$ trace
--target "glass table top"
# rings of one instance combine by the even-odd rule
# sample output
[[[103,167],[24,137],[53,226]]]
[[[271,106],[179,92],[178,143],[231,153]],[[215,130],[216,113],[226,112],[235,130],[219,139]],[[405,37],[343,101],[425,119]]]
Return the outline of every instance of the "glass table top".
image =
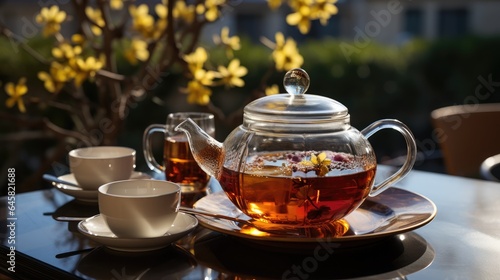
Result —
[[[498,219],[500,192],[500,184],[496,183],[430,173],[412,171],[409,177],[397,186],[420,194],[432,200],[438,208],[436,219],[417,230],[394,235],[369,243],[343,248],[334,243],[322,242],[303,248],[268,246],[198,226],[191,234],[160,250],[140,253],[128,253],[111,250],[84,237],[77,229],[78,222],[66,222],[55,220],[62,217],[88,217],[98,213],[97,204],[79,202],[56,189],[44,190],[17,194],[15,220],[9,220],[7,197],[0,197],[0,260],[4,265],[9,260],[10,246],[14,246],[16,272],[9,275],[19,279],[253,279],[340,279],[352,278],[373,279],[442,279],[448,277],[455,279],[483,279],[489,276],[500,277],[500,268],[496,263],[500,255],[500,223]],[[14,237],[9,239],[12,233],[9,226],[12,222],[15,226]],[[2,265],[0,270],[6,274],[8,266]]]

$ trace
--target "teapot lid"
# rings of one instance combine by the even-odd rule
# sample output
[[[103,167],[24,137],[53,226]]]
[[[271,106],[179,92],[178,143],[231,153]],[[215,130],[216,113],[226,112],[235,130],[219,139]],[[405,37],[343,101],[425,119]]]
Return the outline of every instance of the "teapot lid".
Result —
[[[338,101],[323,96],[308,94],[305,93],[309,87],[310,82],[309,75],[303,69],[295,68],[286,73],[283,81],[285,89],[288,94],[279,94],[267,96],[256,100],[248,104],[244,109],[244,125],[255,127],[255,126],[264,127],[265,125],[276,124],[314,125],[323,124],[322,127],[329,123],[330,124],[340,122],[345,125],[349,123],[349,116],[347,108]]]

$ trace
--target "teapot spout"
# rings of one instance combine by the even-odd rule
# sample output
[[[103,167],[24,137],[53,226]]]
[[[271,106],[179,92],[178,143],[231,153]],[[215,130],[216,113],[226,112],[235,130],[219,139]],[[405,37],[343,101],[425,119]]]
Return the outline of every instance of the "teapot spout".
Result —
[[[184,132],[187,136],[190,148],[194,158],[202,170],[208,174],[218,179],[222,169],[224,155],[223,144],[219,142],[209,135],[195,123],[192,119],[188,118],[177,126],[174,130]]]

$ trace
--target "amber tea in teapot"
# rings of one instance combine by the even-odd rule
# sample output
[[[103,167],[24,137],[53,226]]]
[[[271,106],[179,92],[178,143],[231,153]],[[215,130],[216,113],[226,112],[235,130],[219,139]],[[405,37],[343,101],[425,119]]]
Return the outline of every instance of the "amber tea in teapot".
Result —
[[[340,219],[359,206],[368,195],[375,176],[375,166],[355,173],[343,173],[334,169],[352,164],[352,156],[346,154],[329,152],[296,152],[290,151],[279,154],[275,153],[260,154],[252,157],[246,164],[245,172],[243,173],[224,168],[220,177],[220,182],[224,187],[230,200],[252,218],[262,220],[276,224],[314,225]]]

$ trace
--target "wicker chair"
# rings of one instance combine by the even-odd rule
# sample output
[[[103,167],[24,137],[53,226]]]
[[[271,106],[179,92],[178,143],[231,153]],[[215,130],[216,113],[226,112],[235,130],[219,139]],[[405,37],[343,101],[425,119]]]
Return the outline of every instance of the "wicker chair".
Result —
[[[491,103],[489,104],[477,104],[450,106],[437,109],[431,112],[432,123],[435,129],[434,131],[438,141],[443,157],[446,170],[448,174],[462,176],[480,178],[480,166],[485,159],[493,155],[500,154],[500,103]]]

